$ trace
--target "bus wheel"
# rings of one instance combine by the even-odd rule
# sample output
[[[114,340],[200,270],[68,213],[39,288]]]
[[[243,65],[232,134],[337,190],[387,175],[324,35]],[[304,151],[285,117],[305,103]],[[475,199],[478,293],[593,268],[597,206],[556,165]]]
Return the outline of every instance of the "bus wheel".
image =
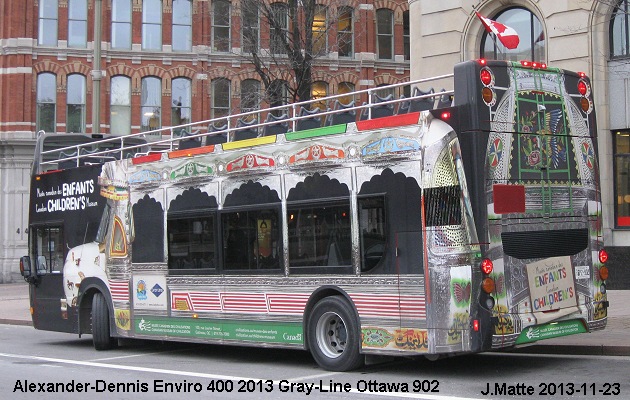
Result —
[[[116,340],[110,336],[110,323],[108,306],[104,297],[101,293],[95,293],[92,300],[92,327],[93,345],[96,350],[107,350],[115,347]]]
[[[360,338],[359,325],[349,304],[342,298],[337,295],[320,300],[315,306],[309,318],[307,327],[309,348],[316,362],[323,368],[334,371],[346,371],[356,369],[364,363],[364,358],[360,353]]]

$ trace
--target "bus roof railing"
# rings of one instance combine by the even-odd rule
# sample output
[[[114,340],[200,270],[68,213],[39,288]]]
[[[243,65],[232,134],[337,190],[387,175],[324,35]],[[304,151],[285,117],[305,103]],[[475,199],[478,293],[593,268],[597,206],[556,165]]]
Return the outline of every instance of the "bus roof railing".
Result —
[[[92,135],[78,134],[84,138],[79,144],[50,146],[45,146],[44,141],[51,137],[61,137],[69,134],[38,133],[38,144],[35,155],[34,172],[50,167],[60,169],[79,166],[94,160],[98,162],[133,157],[156,151],[171,151],[180,147],[183,140],[196,141],[202,146],[207,137],[224,136],[227,143],[238,140],[238,132],[255,132],[258,137],[267,127],[287,124],[286,132],[296,132],[300,121],[308,120],[316,117],[320,119],[321,126],[329,125],[335,114],[354,113],[356,120],[372,118],[372,113],[376,107],[391,106],[401,109],[401,105],[420,100],[433,100],[436,104],[443,95],[452,99],[453,90],[442,90],[438,92],[411,92],[411,97],[377,97],[379,93],[392,92],[401,87],[419,88],[428,83],[453,78],[453,73],[429,78],[376,87],[294,103],[212,118],[207,120],[173,126],[121,136],[101,134]],[[304,115],[302,109],[311,111],[320,105],[325,105],[327,109]],[[262,121],[257,118],[264,115],[267,119],[269,114],[282,116],[271,121]],[[367,101],[359,105],[355,104],[362,98],[367,97]],[[337,103],[343,105],[337,109],[328,106]],[[342,99],[351,99],[348,106]],[[53,147],[50,151],[45,147]]]

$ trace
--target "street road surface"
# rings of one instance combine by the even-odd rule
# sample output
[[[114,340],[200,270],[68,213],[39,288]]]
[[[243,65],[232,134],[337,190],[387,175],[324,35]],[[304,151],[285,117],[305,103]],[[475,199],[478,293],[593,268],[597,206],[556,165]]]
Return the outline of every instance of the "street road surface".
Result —
[[[0,399],[25,399],[46,398],[65,399],[194,399],[343,399],[356,400],[403,399],[491,399],[512,398],[621,399],[630,397],[630,357],[601,356],[539,355],[492,353],[462,356],[431,362],[424,359],[394,359],[348,373],[328,372],[318,367],[307,352],[272,349],[142,341],[132,341],[113,351],[98,352],[93,349],[90,335],[79,338],[75,335],[41,331],[25,326],[0,325]]]

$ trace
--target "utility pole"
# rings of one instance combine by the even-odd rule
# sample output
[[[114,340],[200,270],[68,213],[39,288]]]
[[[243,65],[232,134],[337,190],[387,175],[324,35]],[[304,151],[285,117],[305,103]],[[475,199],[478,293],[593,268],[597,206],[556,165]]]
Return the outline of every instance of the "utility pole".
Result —
[[[93,69],[91,73],[93,82],[92,101],[92,134],[100,134],[100,92],[101,80],[103,76],[103,72],[101,69],[101,48],[102,14],[102,0],[95,0],[94,17]]]

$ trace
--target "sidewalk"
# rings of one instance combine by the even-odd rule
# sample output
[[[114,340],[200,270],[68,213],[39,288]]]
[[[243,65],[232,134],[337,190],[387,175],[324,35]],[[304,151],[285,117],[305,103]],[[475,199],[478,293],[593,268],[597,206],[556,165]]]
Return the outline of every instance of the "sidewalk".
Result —
[[[608,312],[608,322],[605,330],[587,334],[581,334],[547,340],[512,351],[521,353],[550,354],[608,355],[630,355],[630,306],[630,290],[617,290],[607,292],[610,305]],[[27,325],[32,325],[31,317],[29,312],[28,289],[28,283],[15,283],[13,284],[0,284],[0,324]]]

